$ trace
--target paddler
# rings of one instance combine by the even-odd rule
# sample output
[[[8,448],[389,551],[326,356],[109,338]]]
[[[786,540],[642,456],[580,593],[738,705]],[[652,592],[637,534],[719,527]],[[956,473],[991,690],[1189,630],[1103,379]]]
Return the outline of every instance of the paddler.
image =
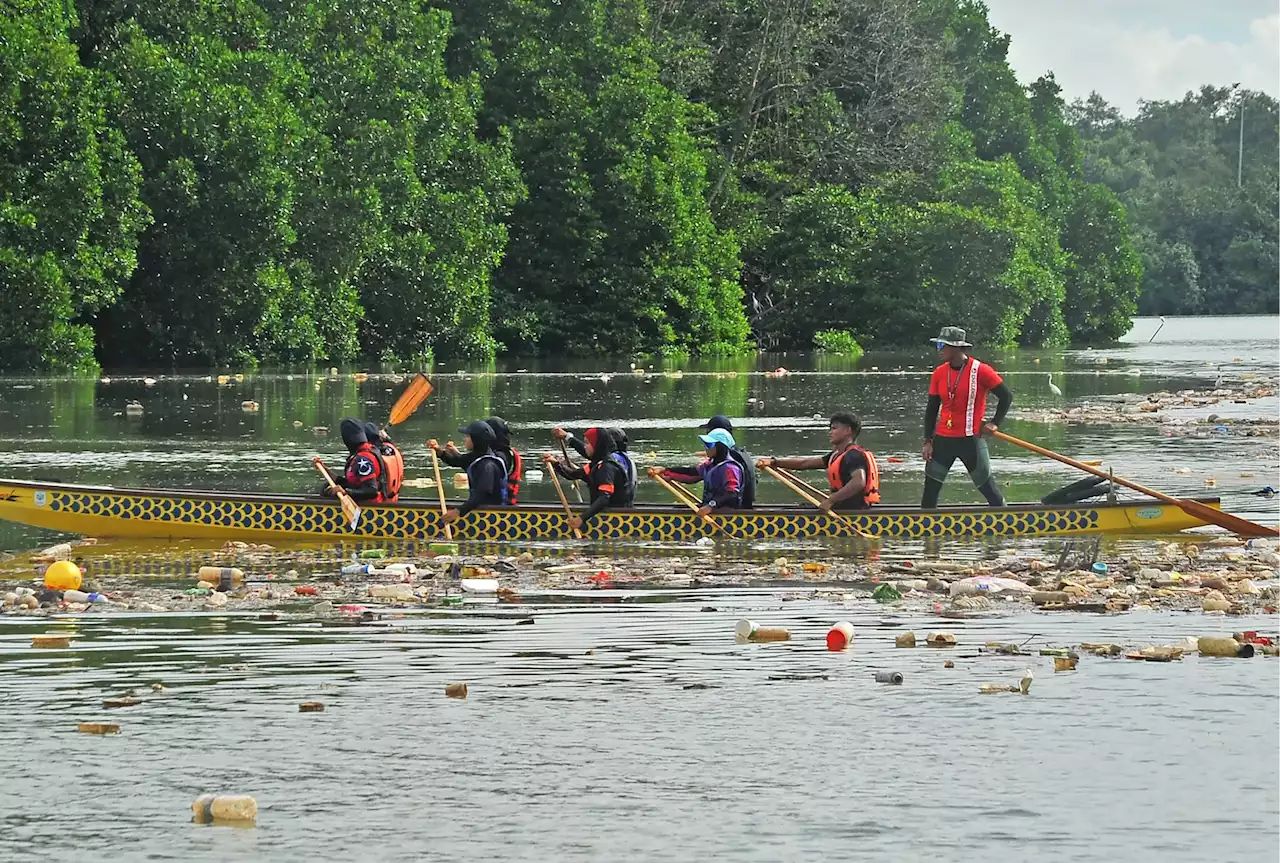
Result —
[[[559,476],[572,480],[585,480],[590,491],[590,503],[581,516],[575,515],[568,520],[572,529],[579,529],[596,514],[609,507],[628,507],[634,502],[634,487],[628,476],[624,463],[615,458],[617,442],[609,430],[601,427],[592,427],[584,433],[588,460],[579,467],[571,468],[551,453],[544,454],[543,459]]]
[[[634,459],[628,451],[629,443],[625,430],[618,427],[603,428],[613,441],[614,449],[610,456],[611,459],[621,465],[626,472],[633,502],[638,486],[638,472]],[[552,435],[584,458],[589,459],[588,448],[582,441],[560,427],[552,429]]]
[[[352,499],[358,502],[380,503],[384,500],[383,496],[386,471],[382,458],[368,438],[365,425],[362,421],[349,417],[343,419],[340,424],[341,437],[349,452],[343,472],[333,478],[335,485],[345,488]],[[334,497],[337,493],[327,485],[320,492],[322,496]]]
[[[940,490],[955,459],[961,460],[978,490],[991,506],[1003,506],[1004,499],[991,474],[990,459],[984,435],[997,431],[1012,402],[1011,392],[994,368],[969,356],[966,349],[971,347],[962,328],[947,326],[933,341],[942,361],[932,374],[925,418],[925,439],[922,450],[925,466],[925,483],[921,503],[923,509],[937,508]],[[997,397],[996,412],[988,422],[983,420],[988,392]]]
[[[757,486],[756,459],[748,452],[736,444],[730,448],[729,456],[742,469],[742,487],[740,507],[746,509],[754,507]],[[733,425],[729,418],[723,415],[714,415],[701,427],[705,430],[723,429],[732,436],[734,435]]]
[[[466,466],[469,483],[469,496],[459,507],[448,509],[442,518],[450,524],[477,507],[501,506],[508,503],[508,493],[506,463],[493,449],[496,442],[496,435],[488,422],[477,420],[457,429],[463,436],[464,445],[470,458]]]
[[[731,455],[735,443],[731,434],[720,427],[699,436],[706,450],[706,458],[695,467],[670,468],[663,471],[662,476],[666,479],[686,484],[703,482],[704,489],[697,515],[706,516],[717,510],[742,508],[742,498],[745,472]]]
[[[493,450],[505,463],[507,474],[508,504],[517,505],[521,481],[523,476],[522,455],[510,445],[510,427],[502,417],[494,415],[486,418],[484,422],[488,424],[495,434]],[[442,448],[437,440],[433,439],[427,445],[435,450],[441,461],[452,466],[466,469],[476,457],[476,453],[459,451],[451,440]]]
[[[382,460],[380,466],[383,478],[382,493],[384,502],[397,502],[404,476],[404,463],[402,453],[392,440],[386,429],[380,429],[374,422],[366,421],[364,425],[366,437]]]
[[[828,436],[833,450],[824,456],[784,458],[770,457],[761,459],[756,463],[761,467],[779,467],[791,470],[826,470],[830,494],[819,503],[819,508],[828,513],[832,510],[865,509],[880,502],[880,487],[878,466],[873,454],[855,443],[861,428],[859,417],[844,411],[830,416]]]

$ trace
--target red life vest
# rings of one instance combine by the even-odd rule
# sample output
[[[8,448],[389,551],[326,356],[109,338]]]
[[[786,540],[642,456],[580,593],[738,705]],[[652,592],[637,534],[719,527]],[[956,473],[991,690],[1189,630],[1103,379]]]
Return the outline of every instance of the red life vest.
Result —
[[[362,486],[373,478],[378,494],[367,502],[374,503],[384,502],[385,497],[387,469],[383,457],[373,445],[367,442],[362,444],[348,458],[345,472],[348,488]]]
[[[867,465],[865,485],[863,491],[854,497],[853,501],[856,505],[867,506],[879,503],[880,499],[878,466],[872,453],[857,445],[853,444],[848,448],[832,455],[828,462],[827,473],[831,491],[838,491],[845,484],[841,474],[841,466],[844,456],[850,449],[858,451],[865,457]]]

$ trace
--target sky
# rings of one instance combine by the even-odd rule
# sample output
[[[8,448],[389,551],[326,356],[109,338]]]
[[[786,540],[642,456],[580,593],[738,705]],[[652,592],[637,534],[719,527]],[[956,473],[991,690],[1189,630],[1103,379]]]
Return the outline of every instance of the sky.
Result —
[[[1009,61],[1021,81],[1027,83],[1052,70],[1068,102],[1095,90],[1127,116],[1136,112],[1139,100],[1175,100],[1205,84],[1228,86],[1235,83],[1276,96],[1280,90],[1280,18],[1276,0],[985,0],[993,26],[1012,36]]]

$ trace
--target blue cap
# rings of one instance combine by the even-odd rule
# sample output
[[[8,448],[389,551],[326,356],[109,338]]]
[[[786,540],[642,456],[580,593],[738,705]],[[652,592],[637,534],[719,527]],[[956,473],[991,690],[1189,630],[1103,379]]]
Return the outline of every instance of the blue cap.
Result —
[[[717,443],[722,444],[729,448],[734,447],[735,443],[733,436],[727,431],[723,429],[714,429],[707,434],[699,436],[700,440],[709,447]]]

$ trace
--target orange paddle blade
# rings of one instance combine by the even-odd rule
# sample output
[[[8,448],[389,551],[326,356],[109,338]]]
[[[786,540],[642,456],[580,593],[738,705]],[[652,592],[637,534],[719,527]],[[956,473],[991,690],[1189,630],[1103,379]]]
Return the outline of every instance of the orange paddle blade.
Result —
[[[423,374],[419,373],[414,378],[392,407],[389,420],[389,425],[397,425],[409,417],[425,400],[433,390],[433,386]]]

